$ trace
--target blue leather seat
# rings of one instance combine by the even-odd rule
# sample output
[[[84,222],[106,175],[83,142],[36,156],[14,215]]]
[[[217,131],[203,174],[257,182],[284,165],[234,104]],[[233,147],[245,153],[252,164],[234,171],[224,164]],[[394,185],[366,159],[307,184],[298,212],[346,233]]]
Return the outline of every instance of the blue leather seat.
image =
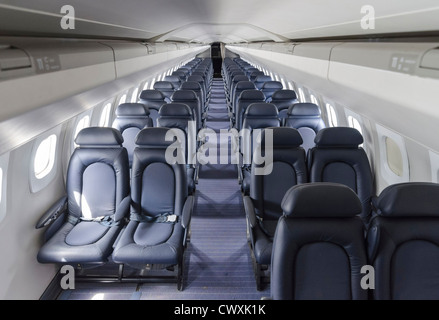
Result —
[[[123,137],[124,141],[122,145],[127,149],[129,160],[130,168],[132,163],[132,156],[135,145],[135,138],[139,131],[145,128],[149,127],[153,127],[153,123],[151,118],[149,116],[149,110],[144,104],[138,103],[125,103],[118,106],[115,111],[116,117],[113,123],[113,127],[120,131]]]
[[[203,93],[200,85],[198,82],[190,81],[185,81],[187,82],[183,82],[180,87],[179,90],[191,90],[195,92],[200,102],[201,106],[201,110],[203,110],[203,112],[206,108],[206,105],[204,104],[203,97]]]
[[[179,86],[179,84],[177,88],[172,82],[166,81],[158,81],[154,83],[153,88],[163,93],[163,95],[165,95],[166,99],[165,97],[166,102],[170,102],[172,100],[170,100],[173,93],[178,89]]]
[[[138,134],[136,143],[138,147],[134,150],[134,158],[132,171],[131,194],[131,211],[130,220],[117,242],[112,256],[115,263],[127,265],[137,269],[144,269],[148,264],[163,269],[164,274],[168,274],[170,268],[175,272],[170,276],[177,281],[177,289],[182,290],[182,278],[183,258],[193,206],[193,197],[187,194],[186,169],[184,164],[175,163],[171,164],[167,162],[166,153],[168,147],[178,145],[180,140],[167,141],[166,136],[170,128],[146,128]],[[174,151],[182,153],[178,147]]]
[[[233,78],[230,85],[228,98],[230,104],[233,100],[235,89],[237,84],[242,81],[249,81],[248,77],[244,75],[237,75],[233,77]]]
[[[299,102],[297,98],[297,96],[294,90],[284,89],[277,91],[273,93],[271,100],[271,103],[275,104],[277,107],[279,112],[279,116],[282,122],[287,116],[287,112],[289,108],[290,107],[294,104]]]
[[[255,85],[259,91],[262,87],[263,87],[264,83],[269,81],[273,81],[273,80],[270,76],[266,75],[260,75],[256,77],[254,81]]]
[[[289,107],[285,121],[285,126],[294,128],[298,130],[302,137],[304,142],[302,146],[306,151],[315,146],[314,140],[317,134],[320,130],[325,128],[325,124],[321,116],[320,107],[312,103],[297,103],[290,107]]]
[[[308,163],[310,182],[329,182],[340,183],[349,186],[352,190],[356,192],[363,206],[361,216],[366,224],[369,220],[371,211],[371,199],[374,194],[373,176],[371,170],[368,158],[363,148],[358,146],[363,143],[363,138],[359,131],[353,128],[347,127],[334,127],[322,129],[318,132],[315,138],[315,142],[316,146],[308,150]]]
[[[285,194],[292,186],[308,182],[304,149],[300,147],[302,139],[298,131],[292,128],[280,127],[267,128],[262,132],[260,143],[256,148],[251,169],[250,196],[244,196],[244,206],[247,218],[249,241],[251,249],[257,287],[259,291],[262,287],[262,282],[265,282],[271,261],[272,245],[273,238],[279,218],[282,214],[281,202]],[[262,153],[267,151],[265,145],[272,150],[273,160],[270,173],[270,167],[259,158]],[[263,169],[265,165],[268,170],[264,172]]]
[[[106,263],[113,250],[113,244],[122,228],[125,219],[129,213],[130,195],[130,182],[127,150],[122,147],[123,138],[120,132],[114,128],[100,127],[89,127],[80,131],[74,141],[78,146],[71,156],[67,172],[66,187],[66,195],[53,205],[40,220],[36,227],[40,228],[49,225],[45,234],[45,242],[38,252],[37,260],[41,263],[46,263],[79,265],[83,267],[97,266]]]
[[[374,203],[376,209],[368,229],[367,239],[369,262],[374,268],[375,274],[375,288],[371,291],[375,300],[439,300],[439,184],[424,182],[413,182],[391,185],[384,189]]]
[[[261,102],[265,102],[265,95],[261,91],[253,89],[254,90],[246,90],[242,91],[237,101],[238,101],[235,112],[234,126],[239,132],[242,128],[243,116],[246,111],[248,106],[254,103]]]
[[[283,87],[282,83],[278,81],[265,81],[260,90],[263,92],[266,98],[266,102],[271,102],[272,98],[272,96],[274,93],[275,92],[282,89]]]
[[[206,88],[205,81],[203,77],[199,75],[193,75],[193,74],[187,78],[187,81],[190,82],[195,82],[199,83],[200,86],[202,91],[202,104],[206,105],[207,103],[207,93]]]
[[[163,78],[163,81],[167,81],[172,83],[174,87],[175,90],[179,88],[182,82],[183,82],[178,75],[168,75]]]
[[[255,72],[259,72],[261,71],[257,68],[250,66],[250,67],[245,69],[246,76],[249,77],[250,77],[251,74]]]
[[[195,117],[196,124],[197,126],[197,130],[201,129],[203,125],[202,116],[202,110],[201,103],[197,96],[195,92],[191,90],[179,90],[174,92],[174,93],[171,97],[171,101],[174,103],[180,103],[185,104],[190,107],[192,112]]]
[[[232,101],[231,110],[234,116],[236,112],[236,108],[238,103],[238,100],[241,94],[244,90],[256,90],[256,88],[253,82],[249,81],[241,81],[237,83],[234,90]]]
[[[195,124],[193,112],[188,105],[179,103],[171,103],[162,106],[159,112],[158,127],[165,127],[167,128],[181,130],[185,140],[183,141],[182,146],[184,149],[184,154],[185,158],[184,160],[187,170],[187,180],[189,193],[191,194],[195,191],[196,171],[196,160],[195,162],[196,154],[197,136],[195,127],[191,126],[191,122]]]
[[[262,71],[256,71],[252,72],[249,76],[249,80],[253,82],[254,82],[257,76],[261,75],[265,75],[266,74]]]
[[[163,104],[165,104],[171,100],[166,101],[166,96],[161,92],[162,91],[149,89],[150,90],[144,90],[140,93],[139,98],[139,103],[141,103],[145,105],[149,110],[150,114],[150,118],[151,118],[153,122],[153,126],[156,126],[156,121],[158,117],[158,112],[160,108]]]
[[[179,70],[172,72],[171,76],[178,76],[179,78],[181,83],[182,83],[187,80],[188,74],[187,72],[183,71],[177,71]]]
[[[242,191],[245,195],[249,194],[250,185],[251,167],[255,143],[258,137],[265,128],[270,127],[280,127],[280,123],[276,106],[268,103],[252,103],[247,109],[244,115],[242,130],[243,131],[241,141],[241,151],[243,162],[239,169],[241,171],[240,180],[242,181],[241,186]]]
[[[309,183],[292,187],[286,192],[281,205],[283,214],[278,221],[273,242],[271,268],[271,295],[274,300],[364,300],[368,299],[368,291],[360,287],[363,275],[361,271],[362,267],[368,264],[364,234],[364,228],[361,219],[357,216],[362,210],[361,203],[355,193],[349,188],[343,185],[330,183]]]

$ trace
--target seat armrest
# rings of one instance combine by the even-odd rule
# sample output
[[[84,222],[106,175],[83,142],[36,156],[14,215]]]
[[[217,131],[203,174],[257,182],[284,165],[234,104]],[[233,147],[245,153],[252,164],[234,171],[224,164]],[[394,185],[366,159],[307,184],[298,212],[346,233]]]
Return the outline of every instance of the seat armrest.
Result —
[[[129,215],[130,209],[131,200],[130,196],[126,196],[119,204],[116,208],[114,216],[114,221],[118,221]]]
[[[194,202],[194,196],[188,196],[185,203],[182,211],[181,222],[183,228],[187,229],[189,226],[192,214]]]
[[[38,229],[42,228],[50,224],[58,218],[67,208],[67,196],[64,196],[61,198],[53,204],[39,220],[34,228]]]
[[[247,218],[251,227],[254,228],[256,225],[257,227],[257,220],[253,203],[252,198],[251,200],[250,196],[244,196],[243,198],[243,202],[246,215]]]

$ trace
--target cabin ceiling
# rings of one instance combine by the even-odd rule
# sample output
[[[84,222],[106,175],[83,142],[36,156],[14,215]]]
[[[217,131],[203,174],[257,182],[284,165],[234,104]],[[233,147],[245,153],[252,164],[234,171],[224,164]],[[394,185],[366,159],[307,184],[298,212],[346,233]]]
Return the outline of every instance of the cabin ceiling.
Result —
[[[307,38],[331,37],[413,32],[439,31],[439,4],[437,0],[368,0],[275,0],[271,1],[261,0],[103,0],[96,1],[84,0],[70,0],[65,2],[50,0],[0,0],[0,35],[38,35],[68,37],[85,37],[94,38],[105,37],[127,39],[141,39],[147,41],[179,41],[201,43],[223,42],[230,43],[265,41],[281,42]],[[76,17],[74,30],[63,30],[60,25],[61,8],[65,3],[74,7]],[[365,4],[373,6],[375,13],[375,29],[361,29],[361,21],[365,14],[360,11]]]

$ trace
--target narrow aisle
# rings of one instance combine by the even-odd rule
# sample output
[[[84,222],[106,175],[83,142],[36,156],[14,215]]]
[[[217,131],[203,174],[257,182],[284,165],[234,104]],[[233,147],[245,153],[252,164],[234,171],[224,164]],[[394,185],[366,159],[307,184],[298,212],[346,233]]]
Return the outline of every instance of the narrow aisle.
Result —
[[[223,139],[218,138],[217,145],[218,164],[206,164],[201,166],[197,188],[194,212],[191,224],[191,241],[188,246],[186,254],[186,270],[183,292],[178,292],[174,285],[169,286],[159,285],[142,285],[142,292],[141,299],[206,299],[215,300],[254,299],[258,300],[262,297],[269,296],[269,289],[261,292],[257,291],[254,277],[249,249],[246,236],[246,224],[241,192],[237,179],[237,169],[236,164],[232,164],[229,156],[226,164],[221,164],[225,160],[220,158],[220,150],[227,151],[230,155],[229,140],[223,137]],[[211,90],[211,97],[208,110],[207,127],[219,133],[221,129],[229,130],[229,121],[223,80],[216,78],[213,82]]]

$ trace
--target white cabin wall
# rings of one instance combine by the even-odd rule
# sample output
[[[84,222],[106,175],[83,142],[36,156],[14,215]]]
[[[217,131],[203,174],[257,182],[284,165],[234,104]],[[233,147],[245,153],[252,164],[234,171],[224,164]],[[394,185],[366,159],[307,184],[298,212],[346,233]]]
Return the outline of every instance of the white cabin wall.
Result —
[[[5,217],[0,223],[0,240],[3,244],[0,248],[0,255],[2,259],[0,266],[0,299],[38,299],[49,284],[56,273],[56,266],[39,264],[36,259],[38,251],[42,244],[42,238],[43,230],[36,230],[35,225],[44,212],[59,198],[64,194],[64,185],[61,162],[62,138],[63,129],[57,143],[58,153],[55,164],[56,175],[46,188],[36,193],[30,192],[29,177],[33,164],[30,160],[34,146],[33,140],[10,152],[8,171],[7,195],[7,212]]]

